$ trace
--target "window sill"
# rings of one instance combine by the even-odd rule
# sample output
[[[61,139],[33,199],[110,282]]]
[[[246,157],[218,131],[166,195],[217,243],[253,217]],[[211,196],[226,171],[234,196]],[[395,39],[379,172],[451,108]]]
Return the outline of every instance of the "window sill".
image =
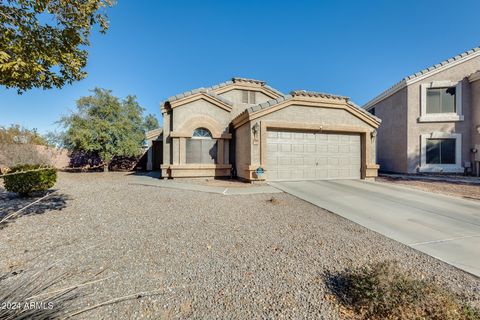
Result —
[[[432,114],[424,115],[418,118],[418,122],[449,122],[460,121],[464,121],[464,116],[462,115],[454,114],[448,113],[450,114]]]
[[[462,173],[464,172],[464,168],[455,164],[450,165],[444,164],[445,165],[439,164],[428,164],[422,166],[418,168],[418,172],[427,173]]]

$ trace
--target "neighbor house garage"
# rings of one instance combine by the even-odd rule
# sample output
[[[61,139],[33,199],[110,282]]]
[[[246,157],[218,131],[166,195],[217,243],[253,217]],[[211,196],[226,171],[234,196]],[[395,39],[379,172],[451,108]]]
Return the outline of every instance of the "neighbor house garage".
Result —
[[[361,109],[345,97],[314,92],[294,91],[287,96],[268,86],[262,81],[239,78],[211,87],[192,90],[170,98],[162,104],[163,121],[163,149],[162,178],[192,177],[211,177],[234,176],[248,181],[267,180],[367,179],[377,176],[378,167],[375,162],[375,145],[376,131],[380,124],[379,119]]]

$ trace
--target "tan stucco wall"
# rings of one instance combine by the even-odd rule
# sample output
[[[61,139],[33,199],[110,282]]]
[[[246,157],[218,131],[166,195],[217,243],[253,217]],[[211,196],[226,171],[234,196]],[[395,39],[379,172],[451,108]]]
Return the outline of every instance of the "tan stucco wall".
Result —
[[[375,115],[382,120],[382,124],[378,130],[377,139],[377,160],[381,171],[392,172],[407,172],[407,110],[406,106],[407,102],[407,89],[405,88],[375,105]]]
[[[470,161],[471,135],[471,119],[472,115],[471,102],[471,87],[466,77],[480,69],[480,56],[447,69],[413,84],[408,86],[407,100],[408,102],[408,130],[407,139],[408,173],[415,173],[420,164],[420,134],[429,133],[436,131],[462,134],[462,142],[461,165],[466,161]],[[441,80],[456,81],[454,82],[462,81],[462,108],[465,121],[460,121],[452,122],[426,123],[418,122],[418,118],[421,113],[420,107],[421,93],[421,84],[436,81],[443,81]]]
[[[229,124],[231,120],[231,114],[227,111],[216,106],[207,101],[200,99],[184,105],[179,106],[173,109],[173,128],[170,129],[173,131],[180,131],[185,124],[192,119],[196,117],[201,117],[206,116],[211,118],[215,120],[220,125],[223,132],[227,132]]]
[[[245,90],[234,89],[218,95],[232,102],[234,105],[232,109],[232,119],[237,115],[243,111],[248,107],[252,105],[242,103],[242,92]],[[273,99],[266,95],[263,92],[252,90],[256,92],[256,103],[258,104]]]
[[[476,145],[480,145],[480,134],[477,130],[477,126],[480,126],[480,79],[471,83],[471,99],[472,105],[471,103],[472,108],[471,113],[471,139],[472,149]],[[478,150],[479,154],[478,155],[480,158],[480,147]],[[472,153],[472,160],[474,159],[474,155]]]

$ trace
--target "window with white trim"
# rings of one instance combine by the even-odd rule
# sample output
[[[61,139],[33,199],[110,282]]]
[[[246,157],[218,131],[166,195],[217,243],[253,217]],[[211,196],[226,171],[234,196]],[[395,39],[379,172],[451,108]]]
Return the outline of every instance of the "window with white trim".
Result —
[[[455,103],[456,87],[447,87],[445,88],[427,88],[426,111],[427,114],[448,113],[456,113]]]
[[[432,132],[421,135],[421,160],[419,170],[421,172],[442,172],[459,173],[463,172],[463,169],[461,161],[462,135],[458,133],[438,132]]]
[[[451,138],[445,139],[426,139],[426,164],[455,164],[455,153],[456,155],[455,148],[456,140]]]
[[[435,81],[433,82],[421,84],[421,92],[420,113],[419,122],[437,122],[460,121],[464,120],[462,109],[462,82],[442,81]]]
[[[195,164],[215,164],[217,157],[217,140],[212,138],[212,136],[209,130],[204,128],[196,128],[192,134],[192,138],[187,139],[186,144],[186,163]]]

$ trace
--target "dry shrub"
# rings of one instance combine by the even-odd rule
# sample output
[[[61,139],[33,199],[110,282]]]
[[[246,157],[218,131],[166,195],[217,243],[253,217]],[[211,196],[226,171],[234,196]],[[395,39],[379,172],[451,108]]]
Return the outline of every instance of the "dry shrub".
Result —
[[[443,320],[480,320],[480,311],[466,304],[461,297],[454,294],[447,289],[440,287],[430,280],[419,279],[409,272],[402,272],[395,262],[383,262],[347,271],[334,275],[329,275],[327,281],[329,286],[340,302],[347,310],[345,316],[350,315],[350,318],[381,320],[420,319]]]
[[[272,205],[277,205],[281,203],[281,201],[275,197],[272,196],[271,198],[267,200],[267,203],[274,204]]]
[[[30,144],[0,144],[0,166],[6,167],[8,168],[24,164],[51,165],[51,161],[49,157],[45,154],[40,153],[36,145]]]
[[[67,312],[73,311],[73,304],[75,299],[79,296],[77,288],[70,288],[55,291],[53,288],[66,278],[67,274],[62,274],[53,276],[45,270],[35,272],[14,272],[0,276],[0,301],[4,304],[0,310],[0,319],[33,319],[40,320],[64,318]]]

